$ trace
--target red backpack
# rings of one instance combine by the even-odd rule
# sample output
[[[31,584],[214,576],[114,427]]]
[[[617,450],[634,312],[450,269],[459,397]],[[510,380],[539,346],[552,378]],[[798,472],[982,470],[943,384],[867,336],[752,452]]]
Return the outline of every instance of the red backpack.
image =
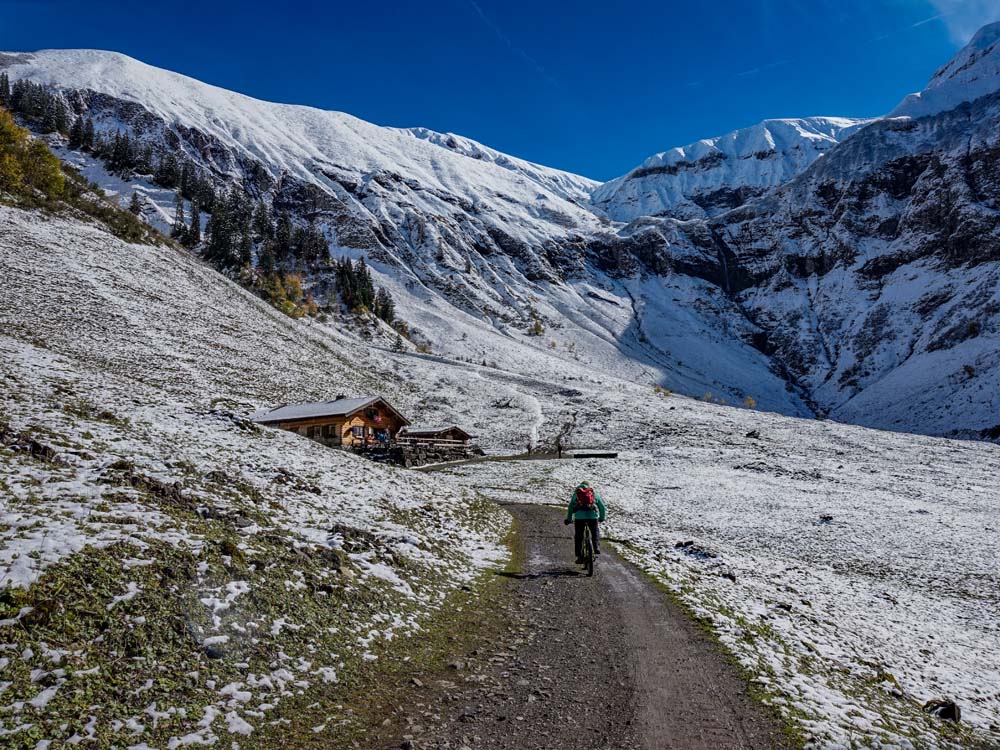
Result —
[[[579,487],[576,491],[576,510],[593,510],[595,506],[595,494],[593,489],[589,487]]]

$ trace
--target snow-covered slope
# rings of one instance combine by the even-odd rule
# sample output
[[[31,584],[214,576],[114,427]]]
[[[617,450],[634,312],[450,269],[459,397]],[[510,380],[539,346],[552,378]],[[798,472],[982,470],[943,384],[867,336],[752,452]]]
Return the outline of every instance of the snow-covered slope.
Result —
[[[923,92],[908,95],[888,116],[919,118],[953,109],[964,103],[972,102],[979,98],[1000,90],[1000,21],[983,27],[963,49],[950,61],[937,71]]]
[[[592,194],[592,201],[613,220],[630,221],[641,216],[666,215],[693,218],[712,216],[739,205],[796,176],[821,155],[864,125],[868,121],[845,118],[813,117],[812,118],[768,120],[753,126],[653,155],[628,174],[601,185]]]
[[[663,394],[592,367],[561,369],[547,347],[522,346],[512,369],[378,349],[316,321],[287,319],[183,252],[118,243],[94,226],[0,207],[0,383],[0,486],[8,502],[0,507],[0,616],[23,620],[0,628],[5,688],[0,698],[0,730],[15,749],[72,738],[132,746],[281,744],[274,735],[299,729],[335,745],[346,735],[358,663],[378,666],[407,652],[389,652],[452,590],[486,565],[503,530],[493,512],[471,495],[544,503],[561,499],[584,470],[612,503],[610,536],[630,542],[624,552],[676,590],[764,685],[772,704],[821,748],[885,745],[955,748],[996,739],[998,669],[995,644],[996,490],[989,484],[997,446],[909,436],[757,413]],[[378,466],[285,432],[257,429],[245,419],[258,405],[380,389],[417,421],[462,421],[479,433],[492,451],[514,452],[568,433],[573,447],[614,445],[623,452],[618,461],[502,462],[428,475]],[[920,703],[941,693],[959,700],[965,719],[956,732],[920,711]],[[150,669],[146,648],[155,650],[158,672]]]
[[[2,63],[12,81],[23,77],[69,89],[98,92],[138,105],[169,125],[179,124],[193,129],[266,166],[275,180],[283,173],[323,185],[322,168],[337,169],[339,165],[366,172],[396,171],[431,186],[465,194],[470,199],[490,199],[482,189],[487,186],[534,200],[538,188],[581,198],[597,184],[591,180],[503,155],[466,138],[432,133],[425,129],[382,128],[344,113],[325,111],[311,107],[265,102],[140,62],[123,54],[97,50],[45,50],[40,52],[5,54]]]

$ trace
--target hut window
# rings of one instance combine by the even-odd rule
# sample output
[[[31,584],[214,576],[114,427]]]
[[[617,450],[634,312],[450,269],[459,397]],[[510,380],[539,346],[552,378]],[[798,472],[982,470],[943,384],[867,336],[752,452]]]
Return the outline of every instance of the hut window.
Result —
[[[356,426],[351,428],[351,433],[354,438],[362,438],[364,435],[364,427],[360,426]]]

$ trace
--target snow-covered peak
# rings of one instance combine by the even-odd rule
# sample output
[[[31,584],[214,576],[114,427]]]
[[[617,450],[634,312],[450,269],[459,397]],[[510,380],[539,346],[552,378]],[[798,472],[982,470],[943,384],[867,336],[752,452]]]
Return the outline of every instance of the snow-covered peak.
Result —
[[[847,118],[823,117],[812,118],[770,119],[746,128],[735,130],[725,135],[713,138],[703,139],[684,147],[677,147],[655,155],[645,160],[639,169],[696,161],[718,153],[728,156],[743,157],[774,151],[786,152],[798,147],[805,141],[832,145],[838,142],[843,130],[856,126],[860,121]]]
[[[614,219],[628,221],[645,215],[669,213],[687,217],[697,217],[714,214],[746,196],[783,183],[800,173],[825,151],[869,121],[831,116],[791,119],[773,119],[717,137],[702,140],[653,155],[628,174],[604,184],[592,193],[592,200]]]
[[[959,51],[951,61],[937,71],[923,91],[909,95],[890,113],[890,117],[904,116],[914,118],[927,116],[952,109],[965,102],[970,102],[1000,90],[1000,21],[983,27],[963,49]]]
[[[538,201],[540,191],[548,199],[583,201],[596,183],[585,178],[510,157],[468,139],[421,129],[382,127],[341,112],[327,111],[307,106],[271,103],[208,84],[184,75],[157,68],[120,53],[96,50],[44,50],[31,53],[0,53],[0,65],[13,79],[26,78],[42,83],[51,83],[64,90],[91,90],[140,105],[166,123],[196,129],[267,167],[275,179],[284,173],[322,186],[324,171],[383,172],[402,174],[421,185],[464,196],[474,202],[488,201],[491,194],[501,194],[524,204]]]

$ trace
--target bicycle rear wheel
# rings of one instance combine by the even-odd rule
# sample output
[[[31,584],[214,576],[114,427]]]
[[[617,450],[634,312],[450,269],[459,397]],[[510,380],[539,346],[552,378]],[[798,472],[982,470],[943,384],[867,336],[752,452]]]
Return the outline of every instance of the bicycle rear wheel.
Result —
[[[589,527],[585,530],[584,543],[584,558],[586,574],[589,577],[594,575],[594,566],[595,558],[593,540]]]

